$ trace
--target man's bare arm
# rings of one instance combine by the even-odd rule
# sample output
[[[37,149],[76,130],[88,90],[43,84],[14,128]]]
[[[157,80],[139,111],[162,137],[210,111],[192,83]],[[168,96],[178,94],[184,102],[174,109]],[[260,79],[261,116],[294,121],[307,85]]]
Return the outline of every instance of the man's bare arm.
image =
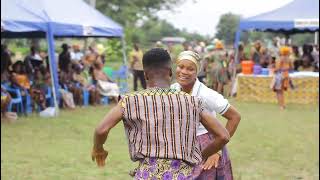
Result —
[[[121,103],[118,103],[118,105],[111,109],[111,110],[104,118],[96,128],[95,130],[94,137],[94,144],[91,156],[93,161],[97,161],[96,162],[99,167],[103,167],[105,164],[105,159],[107,158],[108,152],[104,150],[103,145],[107,139],[109,132],[122,118],[122,110]]]
[[[111,109],[108,113],[99,124],[96,128],[95,130],[94,137],[94,147],[100,149],[98,148],[102,148],[107,138],[107,136],[109,132],[122,118],[122,108],[120,103],[118,103],[118,105]]]

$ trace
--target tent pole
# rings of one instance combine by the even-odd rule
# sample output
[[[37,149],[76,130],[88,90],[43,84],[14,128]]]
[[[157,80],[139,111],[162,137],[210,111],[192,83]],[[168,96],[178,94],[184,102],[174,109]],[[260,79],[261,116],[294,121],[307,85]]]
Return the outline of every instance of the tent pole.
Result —
[[[54,101],[55,111],[55,115],[57,116],[59,111],[59,107],[57,101],[58,83],[57,66],[55,58],[55,51],[54,42],[54,38],[52,30],[51,25],[52,24],[48,23],[48,30],[46,34],[47,37],[48,47],[49,60],[51,76],[52,88]]]
[[[123,62],[125,66],[127,66],[127,62],[126,49],[126,45],[124,37],[125,36],[121,37],[122,50],[123,58]]]
[[[121,38],[122,50],[123,58],[123,62],[126,67],[127,67],[126,70],[126,76],[125,83],[128,84],[128,80],[129,76],[128,71],[127,62],[126,49],[126,45],[124,37],[124,34]]]

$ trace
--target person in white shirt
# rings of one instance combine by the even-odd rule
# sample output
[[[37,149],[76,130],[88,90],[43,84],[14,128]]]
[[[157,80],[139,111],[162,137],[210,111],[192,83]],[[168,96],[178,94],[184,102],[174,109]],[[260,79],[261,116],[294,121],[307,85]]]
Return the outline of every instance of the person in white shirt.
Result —
[[[200,56],[196,53],[192,51],[184,51],[179,54],[177,60],[176,77],[177,83],[171,85],[171,88],[181,90],[190,94],[194,96],[201,97],[203,100],[205,108],[212,112],[215,117],[217,112],[227,119],[226,129],[229,131],[230,137],[234,134],[236,130],[241,118],[240,114],[222,95],[211,89],[206,86],[197,79],[197,74],[200,68]],[[231,162],[229,157],[228,152],[226,147],[224,147],[221,152],[213,155],[195,169],[193,174],[193,178],[198,180],[207,179],[213,180],[217,179],[232,180],[233,178]],[[197,137],[200,143],[201,148],[205,148],[214,138],[211,134],[209,134],[202,124],[199,124],[197,133]]]

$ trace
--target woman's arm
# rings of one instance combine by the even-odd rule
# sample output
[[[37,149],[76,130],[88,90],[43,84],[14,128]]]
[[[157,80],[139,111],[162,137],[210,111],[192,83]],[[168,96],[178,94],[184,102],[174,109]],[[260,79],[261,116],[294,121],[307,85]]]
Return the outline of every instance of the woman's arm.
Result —
[[[222,116],[228,120],[226,125],[226,129],[227,129],[230,135],[231,138],[234,134],[237,128],[239,123],[240,123],[241,117],[240,113],[232,106],[229,107],[229,108]]]
[[[210,133],[214,135],[215,139],[211,144],[210,144],[202,151],[202,155],[204,160],[208,158],[210,156],[218,152],[223,146],[229,142],[230,136],[227,130],[223,126],[209,111],[205,110],[203,110],[200,115],[201,115],[201,122],[204,126]]]

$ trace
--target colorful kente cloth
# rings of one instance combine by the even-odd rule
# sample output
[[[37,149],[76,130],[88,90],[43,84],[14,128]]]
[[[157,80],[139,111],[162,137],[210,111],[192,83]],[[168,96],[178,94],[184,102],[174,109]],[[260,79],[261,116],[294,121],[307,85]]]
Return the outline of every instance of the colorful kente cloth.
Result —
[[[123,120],[126,133],[128,139],[130,158],[135,161],[149,157],[153,157],[167,159],[180,159],[194,165],[199,163],[202,159],[199,144],[196,138],[196,133],[200,118],[200,114],[203,110],[202,100],[194,96],[191,96],[186,93],[172,89],[158,88],[153,88],[126,95],[121,101],[123,109]]]

